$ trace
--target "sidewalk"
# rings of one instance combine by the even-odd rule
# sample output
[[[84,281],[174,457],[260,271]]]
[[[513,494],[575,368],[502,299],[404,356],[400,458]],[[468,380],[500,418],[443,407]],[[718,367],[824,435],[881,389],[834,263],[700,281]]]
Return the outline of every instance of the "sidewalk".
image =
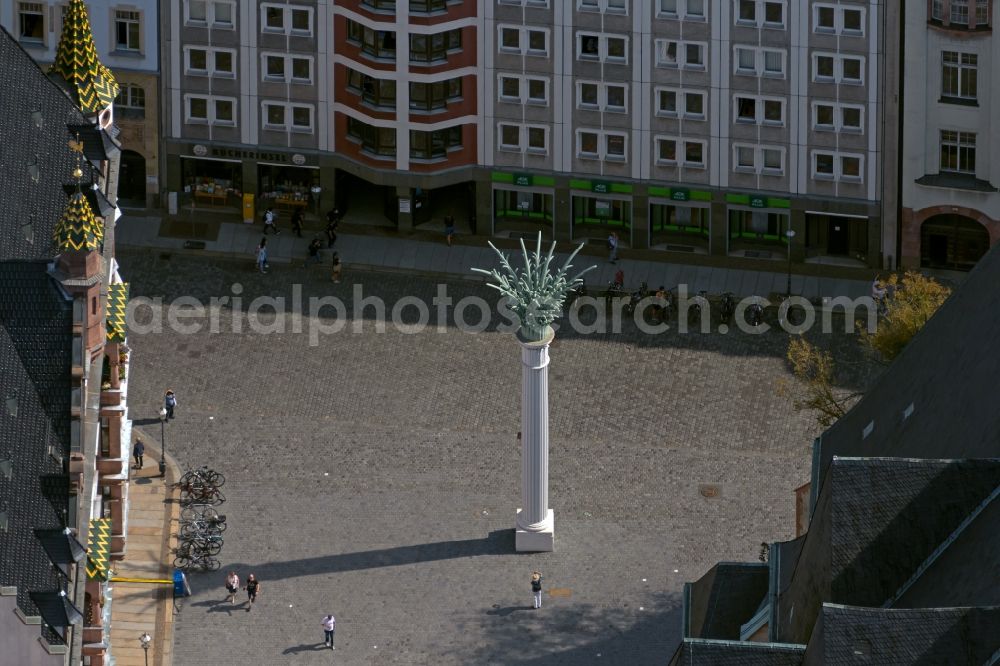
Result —
[[[155,440],[134,429],[134,433],[140,435],[146,447],[143,470],[132,470],[129,508],[126,558],[114,564],[114,578],[172,579],[172,550],[176,545],[171,528],[179,513],[179,503],[166,501],[176,492],[172,486],[177,477],[176,467],[168,458],[166,479],[159,478],[158,463],[160,453]],[[111,630],[111,650],[116,666],[146,666],[145,657],[138,638],[146,631],[152,638],[149,655],[149,666],[171,666],[173,659],[174,602],[172,585],[115,581],[111,583],[113,590]]]
[[[711,294],[731,292],[740,297],[786,292],[788,278],[784,262],[776,262],[774,271],[677,264],[674,256],[668,261],[652,261],[622,258],[613,266],[603,256],[577,256],[575,267],[598,266],[584,277],[590,289],[601,288],[611,282],[618,268],[624,272],[626,289],[634,289],[643,281],[654,291],[660,285],[673,289],[684,283],[692,295],[704,290]],[[340,233],[335,247],[347,270],[374,269],[415,273],[448,274],[469,279],[482,279],[470,270],[473,266],[488,269],[498,266],[496,256],[483,239],[475,245],[463,244],[469,237],[461,238],[452,248],[446,245],[443,238],[438,242],[406,238]],[[126,215],[119,220],[115,233],[117,246],[155,248],[177,251],[218,253],[245,258],[250,265],[253,261],[254,251],[262,237],[262,225],[222,222],[216,239],[204,241],[204,250],[185,250],[185,240],[160,236],[161,218]],[[854,298],[870,294],[870,281],[792,274],[791,293],[812,299],[845,295]],[[305,261],[308,245],[315,232],[306,231],[297,239],[286,224],[281,234],[268,236],[269,260],[271,264],[291,264]],[[324,250],[324,263],[329,266],[329,252]],[[557,256],[565,257],[567,253],[557,252]],[[570,244],[557,246],[572,249]]]

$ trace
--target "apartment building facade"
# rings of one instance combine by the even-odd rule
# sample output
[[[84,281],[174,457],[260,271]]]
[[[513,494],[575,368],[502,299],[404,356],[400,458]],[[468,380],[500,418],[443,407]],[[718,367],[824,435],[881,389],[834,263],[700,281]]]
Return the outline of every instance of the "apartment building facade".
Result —
[[[437,228],[449,212],[473,234],[505,236],[542,233],[550,239],[599,242],[615,230],[626,247],[668,252],[825,262],[880,267],[896,263],[894,225],[883,225],[881,189],[896,161],[883,142],[883,4],[874,1],[698,0],[345,0],[238,3],[188,0],[163,5],[165,80],[167,84],[167,188],[178,193],[177,204],[230,209],[251,220],[264,206],[301,207],[316,215],[338,205],[351,222]]]
[[[122,206],[143,208],[159,206],[160,170],[158,102],[159,88],[158,3],[154,0],[93,0],[86,3],[91,19],[91,29],[96,50],[103,61],[119,79],[120,91],[115,103],[115,123],[120,131],[118,139],[123,145],[118,196]],[[66,0],[0,0],[0,21],[34,59],[46,66],[54,60],[59,39],[70,3]]]
[[[1000,41],[992,35],[992,24],[999,6],[995,0],[932,0],[907,4],[905,22],[907,65],[904,81],[904,106],[902,178],[902,258],[906,266],[969,270],[1000,237],[1000,139],[994,125],[1000,90],[1000,73],[994,64],[1000,60]]]

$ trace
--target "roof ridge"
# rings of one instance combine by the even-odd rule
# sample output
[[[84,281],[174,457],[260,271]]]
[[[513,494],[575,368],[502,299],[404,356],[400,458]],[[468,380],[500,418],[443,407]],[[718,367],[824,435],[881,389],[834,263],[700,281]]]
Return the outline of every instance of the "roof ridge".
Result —
[[[959,525],[921,564],[913,574],[899,589],[895,594],[883,603],[882,608],[891,608],[905,593],[947,549],[961,534],[1000,494],[1000,485],[997,485],[989,496],[978,505]]]

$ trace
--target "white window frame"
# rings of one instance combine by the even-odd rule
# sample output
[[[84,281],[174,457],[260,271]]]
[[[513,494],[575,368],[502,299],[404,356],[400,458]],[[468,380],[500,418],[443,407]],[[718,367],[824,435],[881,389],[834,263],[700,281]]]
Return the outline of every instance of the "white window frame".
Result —
[[[537,106],[548,106],[550,94],[550,81],[548,77],[500,73],[497,77],[497,100],[501,102],[523,104]],[[518,81],[518,95],[514,97],[503,93],[503,83],[505,79]],[[544,89],[544,97],[540,99],[530,97],[530,87],[532,81],[542,81]]]
[[[702,14],[692,14],[688,12],[689,6],[689,0],[675,0],[677,11],[673,12],[663,11],[663,0],[655,0],[656,4],[655,10],[655,16],[660,19],[704,22],[708,20],[708,13],[709,5],[711,0],[701,0],[703,12]]]
[[[185,124],[209,125],[233,127],[237,126],[237,120],[239,116],[238,99],[234,97],[209,95],[205,94],[185,94],[183,99],[184,119]],[[232,103],[233,107],[233,120],[221,120],[217,119],[215,113],[217,101],[227,101]],[[207,118],[195,118],[190,115],[191,101],[194,99],[200,99],[206,101],[206,108]]]
[[[813,52],[811,66],[811,81],[815,83],[834,83],[840,85],[865,85],[865,76],[866,60],[864,56],[860,55],[852,55],[848,56],[830,52]],[[844,60],[859,60],[861,65],[859,67],[860,79],[847,79],[844,75]],[[818,62],[820,57],[828,57],[833,59],[833,67],[834,73],[832,77],[818,75]]]
[[[547,28],[542,28],[522,26],[507,24],[497,24],[497,49],[499,53],[516,54],[539,57],[548,57],[551,49],[551,31]],[[545,36],[545,47],[544,51],[534,50],[530,48],[530,32],[542,32]],[[518,34],[518,48],[503,46],[503,32],[506,30],[515,30]]]
[[[785,147],[773,145],[760,145],[758,148],[760,152],[760,164],[759,173],[763,175],[784,175],[786,167],[786,156],[787,152]],[[764,158],[765,151],[771,151],[778,152],[780,159],[780,166],[777,168],[768,167]]]
[[[783,175],[785,170],[785,160],[786,152],[784,147],[779,146],[748,143],[732,143],[732,159],[733,171],[739,173],[749,173],[767,175]],[[780,156],[780,166],[776,168],[765,167],[764,150],[778,152]],[[752,162],[751,166],[740,165],[738,157],[742,149],[750,149],[752,157]]]
[[[788,99],[781,97],[765,96],[753,95],[741,93],[735,93],[733,96],[733,123],[747,125],[752,124],[776,127],[784,127],[787,122],[787,117]],[[755,101],[755,112],[753,121],[739,117],[739,107],[738,100],[741,98],[751,99]],[[765,102],[775,102],[773,101],[781,102],[781,121],[767,120],[765,117]]]
[[[141,9],[134,7],[113,7],[113,26],[114,34],[113,38],[114,51],[128,53],[143,53],[143,47],[144,15]],[[118,41],[118,26],[120,22],[137,25],[137,38],[139,43],[136,45],[128,45],[122,46]],[[121,14],[128,14],[128,17],[122,17]]]
[[[497,0],[498,4],[507,5],[537,7],[548,8],[549,6],[549,0]]]
[[[629,14],[629,0],[624,0],[624,7],[620,8],[616,7],[608,7],[609,0],[577,0],[576,5],[578,11],[589,12],[614,14],[626,16]]]
[[[659,166],[679,166],[681,163],[680,150],[682,147],[682,140],[675,136],[667,136],[659,135],[654,138],[654,152],[653,159],[655,164]],[[660,157],[660,143],[667,141],[674,142],[674,150],[675,160],[664,159]]]
[[[315,7],[307,5],[267,3],[261,3],[259,11],[260,32],[271,34],[280,34],[311,37],[315,32]],[[266,21],[267,8],[283,9],[283,23],[280,29],[267,26]],[[307,11],[309,18],[309,30],[293,29],[292,15],[293,11]]]
[[[184,13],[183,20],[185,25],[200,27],[209,27],[213,29],[235,29],[235,19],[238,9],[235,2],[231,0],[202,0],[206,6],[206,20],[190,18],[190,3],[196,0],[184,0]],[[226,4],[230,6],[233,20],[226,22],[221,22],[216,19],[216,6],[220,4]]]
[[[288,102],[282,102],[271,100],[263,100],[261,103],[261,119],[262,129],[269,131],[280,131],[307,134],[312,134],[315,130],[316,120],[315,107],[311,104],[307,104]],[[284,107],[284,125],[273,125],[268,123],[267,108],[268,106]],[[298,126],[294,124],[294,110],[297,108],[309,108],[310,124],[308,127]]]
[[[655,65],[658,67],[674,69],[687,69],[699,71],[704,71],[708,68],[706,62],[708,50],[706,42],[688,41],[673,39],[661,38],[654,41],[655,55]],[[691,64],[687,62],[687,47],[690,45],[697,46],[701,49],[702,57],[702,63],[698,64]],[[661,54],[665,54],[667,45],[672,42],[677,44],[677,56],[675,61],[672,65],[661,58]]]
[[[677,146],[683,149],[683,153],[679,154],[679,162],[683,167],[688,168],[705,169],[707,166],[708,142],[704,140],[685,138],[678,143],[683,145]],[[702,149],[702,162],[689,162],[687,159],[687,148],[688,144],[700,144]]]
[[[824,3],[813,4],[812,21],[812,29],[815,34],[831,34],[849,36],[865,36],[866,7],[855,5],[843,5]],[[848,11],[860,11],[860,29],[849,29],[845,27],[844,15]],[[831,9],[834,15],[834,25],[830,27],[820,27],[819,20],[820,8]]]
[[[575,154],[578,159],[594,159],[603,161],[624,162],[628,162],[629,148],[629,133],[625,131],[613,131],[582,128],[576,130],[576,147]],[[585,134],[592,134],[597,136],[598,153],[584,153],[582,150],[582,136]],[[608,139],[612,136],[623,138],[624,154],[621,156],[609,154],[607,150]]]
[[[733,19],[736,26],[750,26],[758,28],[777,29],[785,30],[788,24],[788,3],[784,0],[746,0],[754,2],[755,6],[754,21],[743,20],[740,18],[739,9],[742,0],[733,0]],[[780,4],[782,7],[782,19],[781,23],[775,23],[766,21],[766,4]]]
[[[680,109],[680,98],[678,98],[678,110],[682,117],[689,120],[705,120],[707,117],[707,108],[708,102],[706,93],[700,90],[682,89],[680,91],[683,96],[683,110]],[[688,95],[696,95],[702,98],[701,112],[697,113],[690,111],[688,107]]]
[[[508,152],[523,152],[522,142],[524,138],[523,126],[519,124],[501,121],[497,123],[497,146],[499,151]],[[505,128],[513,128],[517,130],[517,144],[509,144],[504,142],[504,132]]]
[[[629,87],[627,83],[617,83],[611,84],[595,80],[578,80],[576,84],[576,108],[583,110],[592,110],[604,112],[619,113],[628,113]],[[620,107],[608,105],[608,92],[611,87],[624,88],[624,106]],[[597,104],[584,103],[582,99],[582,90],[584,85],[591,85],[596,86]]]
[[[501,121],[497,123],[497,147],[499,151],[506,152],[514,152],[527,153],[537,155],[544,155],[548,153],[549,141],[549,127],[545,125],[533,124],[522,124],[505,121]],[[529,139],[530,130],[536,130],[541,129],[544,134],[544,146],[540,148],[530,146]],[[513,127],[518,129],[518,141],[517,145],[504,143],[503,134],[504,127]]]
[[[532,124],[527,124],[523,126],[523,138],[524,152],[537,155],[547,155],[549,151],[550,139],[550,127],[546,125]],[[531,147],[529,139],[531,129],[542,129],[544,137],[544,144],[543,148]]]
[[[762,47],[756,47],[742,44],[733,46],[733,71],[734,75],[762,77],[780,79],[784,79],[787,71],[787,53],[785,49]],[[780,57],[781,66],[779,71],[773,72],[766,69],[767,55],[776,52]],[[754,56],[754,66],[750,69],[740,68],[740,51],[752,52]]]
[[[260,62],[261,82],[279,82],[303,85],[312,85],[315,80],[315,60],[313,56],[299,53],[289,53],[264,51],[260,53]],[[309,79],[294,78],[293,62],[296,59],[309,61]],[[268,75],[268,58],[275,58],[283,60],[282,77]]]
[[[683,91],[679,88],[663,87],[658,87],[654,89],[654,114],[658,117],[676,118],[681,116],[681,104],[680,97]],[[661,105],[661,97],[662,93],[674,93],[674,111],[668,111],[663,109]]]
[[[616,34],[598,33],[587,31],[581,31],[576,33],[576,59],[580,61],[607,62],[619,64],[628,64],[629,58],[628,59],[630,40],[627,35]],[[582,51],[582,41],[584,37],[598,40],[598,56],[584,55]],[[623,57],[608,55],[608,39],[620,39],[624,42]]]
[[[941,97],[951,100],[969,100],[978,101],[979,83],[978,74],[979,70],[978,59],[978,53],[966,51],[954,51],[950,49],[942,49],[941,54],[942,72]],[[958,86],[958,91],[954,94],[945,91],[944,86],[944,70],[947,68],[956,70],[956,74]],[[963,74],[969,71],[973,72],[973,78],[976,83],[976,94],[972,95],[963,94]],[[976,56],[976,64],[969,64],[962,62],[964,56]],[[953,54],[958,57],[956,62],[945,62],[945,58],[946,54]]]
[[[810,169],[811,177],[815,180],[820,180],[855,183],[863,183],[865,170],[865,155],[860,153],[845,153],[829,150],[812,150],[810,154]],[[850,176],[844,175],[842,167],[844,158],[854,158],[859,160],[859,176]],[[818,157],[822,155],[832,157],[833,174],[819,173],[817,169]]]
[[[15,0],[14,5],[14,18],[16,23],[13,28],[16,33],[19,42],[30,45],[46,44],[50,28],[48,9],[47,3],[41,0],[31,1],[25,1]],[[27,14],[40,17],[42,25],[42,38],[23,37],[22,33],[22,16]],[[22,6],[30,7],[29,11],[22,11]]]
[[[202,76],[216,78],[236,79],[237,55],[237,51],[234,49],[208,46],[202,46],[186,45],[184,48],[184,75],[189,76]],[[219,52],[224,52],[230,54],[233,67],[232,71],[218,70],[215,69],[215,54]],[[196,50],[206,52],[206,69],[195,69],[190,66],[190,56],[191,52]]]

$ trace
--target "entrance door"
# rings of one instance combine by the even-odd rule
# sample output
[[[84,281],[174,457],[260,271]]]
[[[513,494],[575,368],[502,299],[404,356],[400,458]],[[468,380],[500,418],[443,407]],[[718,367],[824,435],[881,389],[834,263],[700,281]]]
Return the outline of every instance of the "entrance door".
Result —
[[[118,198],[122,203],[145,207],[146,198],[145,179],[146,181],[145,160],[138,152],[130,150],[123,150],[121,158],[118,191]]]
[[[844,255],[848,254],[849,242],[848,225],[847,220],[839,219],[830,219],[828,222],[828,236],[827,253],[830,255]]]
[[[921,226],[921,265],[925,267],[964,270],[970,270],[989,248],[990,244],[989,234],[985,227],[975,220],[960,215],[946,214],[929,217]]]
[[[930,266],[946,266],[948,263],[948,236],[941,234],[928,234],[928,255]]]

